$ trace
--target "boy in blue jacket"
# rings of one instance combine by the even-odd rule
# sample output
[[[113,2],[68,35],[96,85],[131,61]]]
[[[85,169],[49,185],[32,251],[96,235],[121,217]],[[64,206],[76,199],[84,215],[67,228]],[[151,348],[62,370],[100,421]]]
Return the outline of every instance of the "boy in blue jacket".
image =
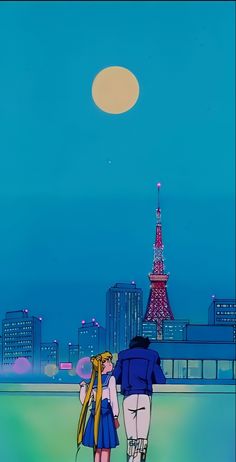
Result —
[[[148,441],[148,436],[150,424],[151,410],[152,384],[163,383],[167,382],[160,366],[160,357],[156,351],[149,349],[150,341],[148,337],[136,336],[131,341],[129,345],[129,349],[121,351],[118,356],[118,359],[113,374],[115,376],[117,384],[121,384],[121,392],[124,396],[123,409],[125,426],[127,437],[127,462],[141,462],[146,460],[146,456]]]

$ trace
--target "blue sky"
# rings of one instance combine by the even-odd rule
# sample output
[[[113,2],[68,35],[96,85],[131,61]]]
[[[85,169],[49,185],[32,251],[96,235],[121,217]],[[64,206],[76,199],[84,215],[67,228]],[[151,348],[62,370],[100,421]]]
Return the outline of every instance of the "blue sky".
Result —
[[[76,340],[76,332],[81,319],[96,316],[103,325],[105,318],[105,291],[114,283],[134,280],[144,291],[144,300],[146,305],[149,287],[147,275],[152,266],[152,247],[155,231],[156,182],[162,182],[161,201],[166,270],[170,272],[168,287],[170,301],[175,318],[187,318],[194,322],[207,322],[207,311],[212,293],[220,297],[234,297],[234,103],[235,99],[234,80],[234,33],[234,2],[0,2],[0,52],[1,62],[0,85],[0,208],[1,218],[0,267],[0,314],[3,318],[6,310],[29,308],[33,314],[44,316],[43,339]],[[136,76],[140,85],[140,98],[132,110],[120,115],[105,114],[96,107],[91,97],[91,82],[100,70],[110,65],[127,66]]]

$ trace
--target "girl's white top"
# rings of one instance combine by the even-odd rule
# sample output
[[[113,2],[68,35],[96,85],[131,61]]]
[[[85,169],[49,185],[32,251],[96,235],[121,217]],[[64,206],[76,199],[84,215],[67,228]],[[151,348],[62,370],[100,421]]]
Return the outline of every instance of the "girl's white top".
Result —
[[[116,385],[116,381],[114,376],[111,376],[107,385],[102,387],[102,400],[107,398],[111,405],[114,417],[119,415],[119,408],[117,394]],[[86,393],[88,386],[85,385],[80,387],[80,400],[83,405],[85,399]],[[93,389],[91,395],[89,403],[90,405],[91,401],[96,400],[96,389]]]

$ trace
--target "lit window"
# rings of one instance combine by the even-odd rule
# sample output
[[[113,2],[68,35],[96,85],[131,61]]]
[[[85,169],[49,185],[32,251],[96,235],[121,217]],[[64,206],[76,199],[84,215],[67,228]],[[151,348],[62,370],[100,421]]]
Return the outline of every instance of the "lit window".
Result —
[[[219,360],[218,363],[217,378],[220,379],[232,379],[233,377],[233,361],[229,360]]]
[[[164,359],[166,360],[162,360],[162,364],[163,372],[166,378],[172,378],[173,376],[173,371],[172,373],[173,367],[173,360],[169,359]]]
[[[202,361],[200,360],[188,360],[188,378],[202,378]]]
[[[204,360],[203,363],[203,378],[206,379],[216,379],[216,361],[214,360]]]
[[[178,359],[180,360],[174,360],[174,378],[187,378],[187,361],[182,359]]]

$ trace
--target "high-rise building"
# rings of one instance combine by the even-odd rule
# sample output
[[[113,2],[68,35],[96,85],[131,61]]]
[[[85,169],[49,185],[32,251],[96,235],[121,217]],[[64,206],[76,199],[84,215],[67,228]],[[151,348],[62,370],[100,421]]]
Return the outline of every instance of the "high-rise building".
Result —
[[[68,346],[68,360],[71,364],[72,362],[72,367],[75,368],[79,359],[79,346],[80,345],[76,344],[69,343]]]
[[[186,340],[186,326],[189,322],[189,320],[183,320],[179,319],[175,320],[167,319],[169,320],[163,320],[162,327],[163,336],[163,340]]]
[[[80,358],[86,357],[90,357],[99,353],[100,352],[104,351],[105,347],[105,329],[93,318],[91,322],[82,321],[81,326],[78,330],[79,357]]]
[[[52,342],[46,342],[41,344],[41,372],[44,373],[45,367],[49,364],[56,365],[58,368],[59,362],[59,346],[58,342],[55,340]]]
[[[3,371],[11,371],[17,359],[22,358],[26,358],[29,362],[34,373],[40,373],[40,359],[41,337],[41,318],[30,316],[28,310],[24,309],[25,310],[10,311],[6,313],[6,317],[2,322],[2,341],[3,345],[2,350],[2,355]]]
[[[128,348],[130,340],[135,336],[142,334],[143,299],[142,289],[136,287],[135,281],[131,283],[117,283],[107,291],[106,304],[106,345],[108,350],[112,353],[116,353],[124,349]]]
[[[167,290],[167,283],[169,275],[165,273],[163,251],[164,247],[162,239],[162,233],[161,212],[159,196],[160,192],[160,183],[157,184],[158,190],[158,204],[156,212],[157,219],[156,228],[156,234],[154,246],[154,255],[153,268],[151,273],[149,273],[150,287],[150,292],[145,315],[144,319],[145,323],[149,321],[157,323],[157,338],[162,339],[162,322],[166,319],[174,319],[174,317],[169,302]]]
[[[234,342],[236,342],[236,299],[218,299],[213,296],[211,305],[209,306],[208,315],[208,324],[215,325],[225,325],[234,327]]]

